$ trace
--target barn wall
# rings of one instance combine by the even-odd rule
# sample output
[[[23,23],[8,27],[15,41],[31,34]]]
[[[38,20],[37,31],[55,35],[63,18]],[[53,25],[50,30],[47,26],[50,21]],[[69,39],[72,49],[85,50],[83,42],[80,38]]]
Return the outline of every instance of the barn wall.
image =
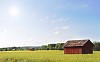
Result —
[[[92,47],[91,42],[87,42],[83,47],[82,53],[85,54],[93,54],[93,45]]]
[[[68,47],[70,48],[67,47],[65,48],[64,49],[64,54],[82,54],[82,48],[80,47]]]

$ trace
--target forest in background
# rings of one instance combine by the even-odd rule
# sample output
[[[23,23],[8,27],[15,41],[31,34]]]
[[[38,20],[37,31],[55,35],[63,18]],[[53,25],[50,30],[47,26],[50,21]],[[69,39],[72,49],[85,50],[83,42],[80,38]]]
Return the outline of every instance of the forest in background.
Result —
[[[15,51],[24,50],[22,51],[27,50],[33,51],[36,50],[63,50],[64,46],[63,48],[64,43],[58,43],[56,44],[51,44],[39,46],[28,46],[16,47],[17,46],[10,47],[0,48],[0,51]],[[93,50],[96,51],[100,51],[100,42],[96,41],[93,42],[93,43],[95,47],[94,48]]]

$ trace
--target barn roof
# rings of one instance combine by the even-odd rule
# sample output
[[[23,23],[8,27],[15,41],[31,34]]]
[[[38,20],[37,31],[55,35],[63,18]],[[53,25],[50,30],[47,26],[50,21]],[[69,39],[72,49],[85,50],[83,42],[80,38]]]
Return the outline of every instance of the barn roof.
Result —
[[[92,46],[93,45],[91,41],[89,40],[68,40],[64,45],[64,47],[71,47],[80,46],[84,46],[88,41],[91,42]]]

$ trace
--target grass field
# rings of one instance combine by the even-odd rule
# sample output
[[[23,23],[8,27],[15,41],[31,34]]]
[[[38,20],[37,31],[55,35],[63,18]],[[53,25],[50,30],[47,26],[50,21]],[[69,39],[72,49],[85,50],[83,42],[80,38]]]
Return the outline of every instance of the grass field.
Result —
[[[47,50],[49,51],[7,51],[5,52],[1,51],[0,54],[0,62],[100,62],[100,52],[95,51],[94,54],[63,54],[63,51],[51,50]]]

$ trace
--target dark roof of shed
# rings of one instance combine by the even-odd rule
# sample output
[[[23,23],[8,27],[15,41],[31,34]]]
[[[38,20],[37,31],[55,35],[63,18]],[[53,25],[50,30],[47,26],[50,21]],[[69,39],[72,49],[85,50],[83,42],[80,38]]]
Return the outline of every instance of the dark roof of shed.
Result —
[[[74,47],[77,46],[75,47],[80,46],[84,46],[88,41],[92,42],[89,40],[68,40],[64,45],[64,47]]]

